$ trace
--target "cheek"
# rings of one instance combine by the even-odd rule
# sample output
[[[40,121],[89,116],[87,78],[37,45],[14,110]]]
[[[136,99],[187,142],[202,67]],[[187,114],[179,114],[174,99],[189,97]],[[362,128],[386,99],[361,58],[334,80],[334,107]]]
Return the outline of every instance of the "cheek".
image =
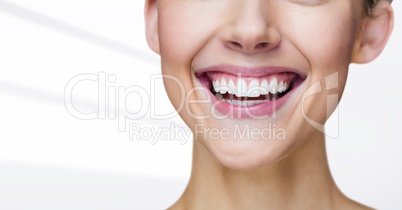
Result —
[[[287,35],[286,39],[288,39],[292,44],[309,63],[311,72],[310,76],[309,89],[319,81],[321,86],[321,91],[305,100],[303,110],[307,116],[316,122],[323,124],[334,110],[343,93],[346,81],[354,44],[356,28],[352,14],[348,15],[333,11],[332,13],[328,11],[326,15],[320,14],[305,14],[305,18],[293,19],[288,19],[288,24],[285,29]],[[338,96],[337,100],[328,99],[333,96]]]
[[[175,5],[167,3],[165,5],[161,5],[159,16],[159,27],[161,55],[162,61],[168,66],[173,66],[177,65],[190,67],[192,59],[212,35],[216,28],[216,21],[214,22],[219,15],[216,11],[209,8],[202,9],[203,4],[198,5],[197,2],[188,2],[184,1],[176,4]]]
[[[351,60],[352,50],[353,50],[354,36],[351,30],[351,26],[344,25],[349,23],[346,20],[344,23],[340,22],[333,24],[329,27],[322,26],[321,30],[315,30],[316,32],[311,35],[309,42],[310,47],[306,52],[313,67],[317,66],[321,68],[321,71],[342,71],[349,66]],[[317,42],[313,40],[321,40]],[[332,69],[327,69],[330,67]]]
[[[309,59],[312,69],[312,81],[321,81],[325,84],[333,87],[325,87],[326,90],[336,87],[336,92],[341,97],[345,86],[349,67],[351,60],[355,38],[355,29],[356,27],[353,22],[351,17],[346,16],[338,17],[335,15],[332,17],[337,17],[335,22],[328,18],[325,22],[329,21],[330,24],[319,26],[317,30],[312,26],[310,30],[315,30],[316,32],[312,34],[309,41],[311,46],[306,52],[306,55]],[[337,81],[331,81],[332,84],[326,84],[330,82],[326,80],[334,80],[334,74],[337,74]],[[323,24],[320,20],[317,24]],[[321,40],[316,42],[313,40]]]
[[[289,39],[292,39],[296,46],[306,58],[309,62],[312,70],[312,75],[327,76],[337,71],[342,72],[346,72],[350,63],[355,39],[355,26],[350,15],[329,14],[327,15],[320,15],[308,17],[303,21],[309,24],[295,23],[294,32]]]
[[[205,94],[191,91],[194,86],[192,76],[191,65],[194,57],[211,37],[218,26],[215,20],[220,14],[216,8],[212,9],[209,7],[203,8],[195,2],[190,2],[182,1],[170,4],[166,1],[161,1],[159,19],[160,48],[162,68],[163,74],[171,76],[179,81],[180,85],[170,79],[164,79],[165,88],[172,103],[186,123],[191,127],[193,123],[194,119],[193,115],[202,116],[206,113],[199,113],[199,109],[194,105],[185,104],[187,99],[205,98]],[[197,94],[201,94],[203,96],[196,97]],[[177,94],[184,91],[184,94]]]

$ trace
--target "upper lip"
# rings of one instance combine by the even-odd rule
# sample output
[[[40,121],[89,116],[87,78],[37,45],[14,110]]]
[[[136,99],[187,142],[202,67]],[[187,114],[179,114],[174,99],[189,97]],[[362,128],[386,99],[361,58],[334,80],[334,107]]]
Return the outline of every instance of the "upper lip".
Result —
[[[195,69],[195,71],[196,75],[200,75],[207,72],[221,72],[238,76],[249,77],[261,77],[272,74],[279,73],[293,73],[297,74],[302,78],[304,79],[306,77],[306,73],[298,69],[280,66],[256,67],[246,67],[231,65],[217,65],[215,66],[210,66],[205,68]]]

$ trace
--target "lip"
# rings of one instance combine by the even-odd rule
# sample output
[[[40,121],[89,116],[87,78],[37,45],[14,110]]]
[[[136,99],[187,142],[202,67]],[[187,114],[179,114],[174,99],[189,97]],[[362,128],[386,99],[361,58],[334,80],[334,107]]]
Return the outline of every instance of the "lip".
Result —
[[[221,72],[238,76],[249,77],[261,77],[272,74],[283,73],[288,72],[298,74],[301,78],[305,79],[306,75],[306,73],[298,69],[286,67],[279,66],[263,67],[245,67],[230,65],[219,65],[215,66],[212,66],[204,68],[194,70],[196,75],[200,75],[207,72],[211,72],[215,71],[217,72]]]
[[[285,67],[258,67],[254,68],[225,65],[218,66],[214,66],[200,69],[195,69],[195,75],[204,88],[208,89],[207,93],[209,94],[213,107],[218,111],[220,115],[229,117],[230,118],[249,118],[260,119],[264,118],[275,117],[277,112],[289,102],[293,94],[297,89],[305,80],[307,76],[303,71],[296,69]],[[293,73],[298,75],[298,79],[293,82],[291,90],[278,99],[250,106],[243,106],[231,104],[220,100],[211,92],[211,84],[206,77],[201,75],[205,75],[209,72],[220,72],[245,77],[264,77],[272,74]]]

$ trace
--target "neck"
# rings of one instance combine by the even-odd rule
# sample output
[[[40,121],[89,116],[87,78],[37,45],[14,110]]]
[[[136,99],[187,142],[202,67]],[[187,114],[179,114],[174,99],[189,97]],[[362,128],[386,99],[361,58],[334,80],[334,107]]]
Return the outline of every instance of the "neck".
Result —
[[[324,134],[317,134],[307,141],[296,150],[285,158],[274,164],[260,168],[248,171],[238,171],[232,170],[221,165],[198,141],[194,141],[193,165],[191,177],[186,190],[180,199],[171,209],[234,209],[311,209],[325,209],[334,204],[334,200],[342,197],[331,176],[328,165],[325,149],[325,143]]]

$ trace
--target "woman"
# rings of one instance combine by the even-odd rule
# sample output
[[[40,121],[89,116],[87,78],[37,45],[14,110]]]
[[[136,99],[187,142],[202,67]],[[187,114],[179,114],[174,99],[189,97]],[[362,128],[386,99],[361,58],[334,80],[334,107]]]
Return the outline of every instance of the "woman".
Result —
[[[385,46],[393,27],[393,11],[389,0],[194,0],[147,0],[145,10],[147,39],[150,48],[161,56],[164,83],[170,99],[182,118],[194,133],[194,148],[191,178],[185,192],[170,209],[310,209],[370,209],[344,196],[334,182],[328,166],[325,150],[325,132],[323,125],[337,105],[345,86],[349,65],[353,63],[367,63],[376,58]]]

